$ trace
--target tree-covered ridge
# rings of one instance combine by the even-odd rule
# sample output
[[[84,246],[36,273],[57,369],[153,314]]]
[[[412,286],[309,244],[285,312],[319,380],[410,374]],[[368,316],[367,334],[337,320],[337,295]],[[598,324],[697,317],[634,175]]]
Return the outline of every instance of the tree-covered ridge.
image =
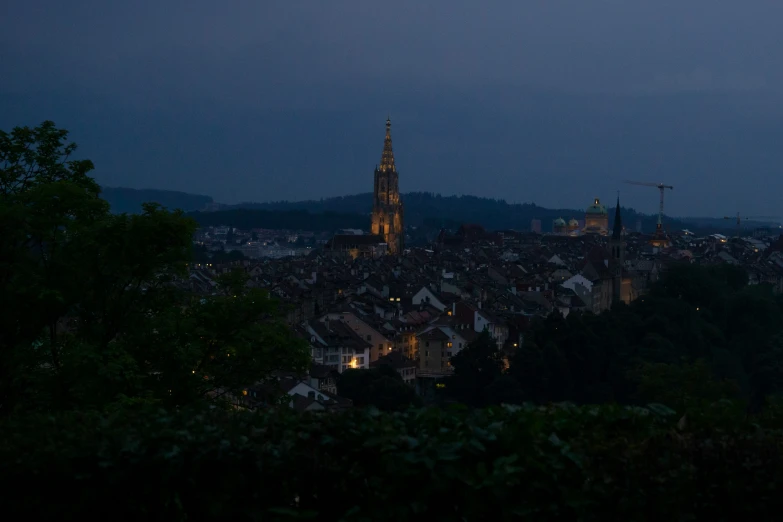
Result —
[[[146,189],[142,190],[114,187],[102,187],[101,197],[109,202],[113,213],[139,213],[144,202],[155,202],[166,208],[185,210],[202,226],[232,225],[244,229],[258,228],[323,231],[330,232],[342,228],[366,228],[368,216],[372,209],[372,193],[366,193],[315,200],[256,203],[242,203],[233,205],[219,204],[209,212],[204,211],[206,206],[214,202],[212,197],[173,191]],[[477,223],[490,230],[510,229],[515,230],[528,230],[532,219],[541,219],[543,231],[551,231],[552,222],[558,218],[584,219],[584,209],[549,209],[530,203],[519,204],[509,203],[504,200],[465,195],[451,196],[422,192],[411,192],[403,195],[406,224],[418,227],[456,229],[463,223]],[[705,233],[734,231],[733,222],[714,218],[665,218],[663,223],[672,230],[687,228]],[[654,230],[658,216],[639,213],[632,208],[621,208],[623,221],[632,230],[640,220],[644,231]]]
[[[447,225],[451,223],[474,223],[479,224],[490,230],[514,229],[519,230],[528,229],[532,219],[541,219],[543,231],[551,231],[551,222],[558,218],[571,219],[584,219],[584,209],[549,209],[531,203],[517,204],[498,199],[484,198],[469,195],[449,196],[424,192],[411,192],[402,195],[405,211],[406,225],[421,226],[427,221],[440,221]],[[331,212],[369,214],[372,209],[372,193],[363,193],[353,195],[307,201],[258,203],[243,203],[231,207],[262,210],[287,211],[298,210],[316,213]],[[622,208],[622,219],[631,228],[640,220],[645,231],[653,230],[657,221],[657,216],[642,214],[628,208]],[[688,225],[679,220],[665,218],[665,224],[672,229],[685,229]]]
[[[214,202],[212,197],[175,191],[152,189],[133,189],[121,187],[101,187],[101,197],[109,203],[111,211],[115,213],[141,213],[144,203],[153,202],[171,210],[178,209],[188,212],[201,210],[207,205]]]

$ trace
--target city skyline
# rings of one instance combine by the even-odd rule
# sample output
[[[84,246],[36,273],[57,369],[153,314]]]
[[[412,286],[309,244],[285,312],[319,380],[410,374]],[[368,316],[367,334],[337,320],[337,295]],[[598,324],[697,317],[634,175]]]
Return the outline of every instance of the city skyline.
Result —
[[[199,1],[171,5],[167,15],[145,0],[128,7],[75,1],[64,7],[52,1],[40,0],[6,7],[10,29],[0,37],[0,55],[4,80],[0,86],[0,127],[33,126],[48,118],[70,131],[82,154],[96,161],[95,177],[104,185],[175,190],[207,194],[222,202],[316,199],[370,191],[378,125],[389,113],[396,128],[395,145],[402,156],[400,192],[422,191],[499,198],[551,207],[580,208],[595,196],[608,200],[621,188],[624,204],[650,214],[657,211],[656,193],[622,184],[624,179],[671,184],[677,188],[667,198],[667,215],[778,215],[783,153],[778,146],[783,137],[783,76],[775,65],[783,53],[774,26],[783,6],[762,0],[746,7],[727,2],[657,2],[653,7],[609,1],[589,8],[578,1],[539,6],[497,1],[481,8],[460,2],[400,3],[380,8],[348,1],[256,5],[231,3],[219,6]],[[735,36],[726,44],[726,27]]]

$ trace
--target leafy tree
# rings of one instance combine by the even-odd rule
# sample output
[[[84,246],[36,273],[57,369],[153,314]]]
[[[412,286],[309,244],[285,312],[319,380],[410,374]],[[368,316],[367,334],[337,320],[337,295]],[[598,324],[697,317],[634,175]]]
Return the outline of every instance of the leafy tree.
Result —
[[[485,391],[485,395],[486,403],[491,405],[510,404],[522,404],[525,398],[524,391],[522,387],[518,381],[509,375],[504,375],[497,379],[488,386]]]
[[[421,402],[413,389],[404,383],[398,372],[389,365],[381,365],[380,367],[369,369],[348,369],[342,372],[337,381],[337,390],[339,395],[351,399],[356,407],[373,406],[385,411],[400,411],[412,406],[419,406]]]
[[[407,385],[400,379],[382,375],[381,377],[374,380],[364,389],[363,399],[359,402],[374,406],[383,411],[402,411],[412,406],[420,406],[421,402],[414,389]]]
[[[704,360],[700,359],[691,363],[683,362],[678,364],[656,363],[643,363],[637,368],[632,371],[631,376],[638,384],[636,399],[642,403],[661,403],[679,412],[693,412],[706,406],[724,399],[737,399],[739,390],[736,384],[729,381],[716,378],[715,373]]]
[[[454,369],[454,375],[448,379],[446,389],[456,398],[467,404],[476,405],[483,405],[485,400],[485,391],[487,387],[502,375],[504,367],[503,357],[497,345],[496,341],[486,329],[479,336],[451,359],[451,363]]]
[[[273,370],[305,368],[308,348],[279,322],[280,306],[262,291],[247,291],[232,278],[221,282],[222,295],[195,297],[183,291],[195,223],[178,212],[169,212],[154,204],[146,204],[141,215],[111,214],[95,182],[87,174],[93,167],[88,160],[69,160],[76,147],[51,121],[33,129],[21,128],[0,135],[0,229],[0,299],[13,305],[0,315],[0,412],[8,413],[20,407],[46,409],[105,408],[118,401],[138,400],[180,405],[215,398],[267,377]]]
[[[362,369],[346,369],[341,373],[337,379],[337,391],[338,395],[351,399],[357,405],[362,399],[362,395],[367,386],[374,380],[380,377],[377,371],[373,369],[368,370]]]
[[[702,394],[705,401],[715,401],[715,384],[725,396],[745,400],[760,408],[768,395],[783,392],[783,306],[768,288],[748,287],[745,271],[731,266],[678,265],[670,268],[648,294],[627,306],[617,307],[598,315],[572,312],[566,319],[556,313],[543,320],[534,323],[511,362],[510,374],[522,385],[526,398],[540,402],[565,401],[580,403],[623,402],[674,402],[674,407],[684,407]],[[675,384],[678,378],[695,380],[691,388]],[[724,385],[727,380],[739,387],[730,392]]]

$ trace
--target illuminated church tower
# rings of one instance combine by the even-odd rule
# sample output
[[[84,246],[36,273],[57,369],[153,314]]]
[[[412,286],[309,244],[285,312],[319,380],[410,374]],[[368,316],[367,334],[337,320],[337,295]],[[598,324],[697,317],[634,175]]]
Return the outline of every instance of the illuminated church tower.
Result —
[[[386,133],[380,166],[375,168],[374,177],[374,194],[371,227],[371,233],[383,236],[388,246],[388,253],[393,254],[402,254],[404,237],[403,208],[399,192],[398,179],[398,173],[395,166],[390,130],[391,122],[387,118],[386,125]]]

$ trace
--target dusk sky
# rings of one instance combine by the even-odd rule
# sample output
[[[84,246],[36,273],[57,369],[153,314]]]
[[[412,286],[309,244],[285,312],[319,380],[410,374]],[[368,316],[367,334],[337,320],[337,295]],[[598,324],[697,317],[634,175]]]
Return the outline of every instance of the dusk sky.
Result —
[[[624,178],[673,184],[666,213],[673,215],[782,215],[783,173],[783,3],[779,0],[509,0],[505,1],[397,0],[392,2],[333,0],[132,0],[9,0],[0,4],[0,129],[50,120],[69,130],[82,155],[95,161],[97,181],[108,186],[169,189],[209,195],[222,202],[310,199],[372,191],[373,171],[381,156],[385,118],[390,115],[401,190],[477,195],[555,207],[584,208],[594,196],[611,203],[619,189],[624,204],[649,213],[657,212],[657,190],[622,184]]]

